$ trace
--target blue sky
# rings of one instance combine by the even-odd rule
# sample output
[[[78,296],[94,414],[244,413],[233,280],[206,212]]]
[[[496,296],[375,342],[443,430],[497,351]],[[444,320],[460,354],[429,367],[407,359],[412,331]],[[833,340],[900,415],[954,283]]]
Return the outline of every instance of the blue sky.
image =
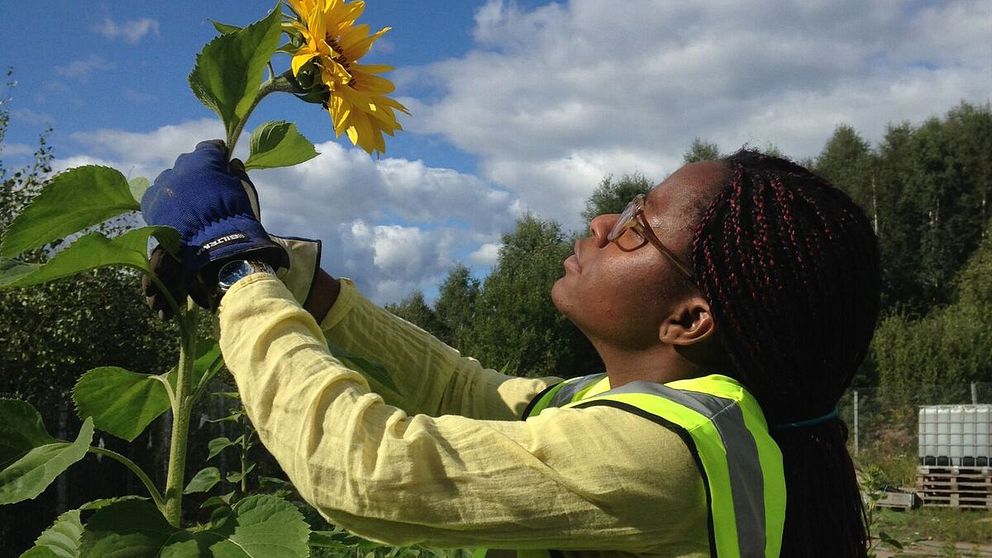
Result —
[[[880,140],[889,122],[919,122],[965,101],[986,103],[992,90],[992,4],[986,0],[906,1],[816,0],[788,3],[775,0],[686,2],[659,0],[576,0],[553,3],[534,0],[369,0],[361,22],[393,28],[366,59],[395,66],[396,95],[414,115],[401,121],[406,129],[387,143],[387,156],[377,160],[333,137],[324,112],[290,97],[266,99],[248,127],[273,118],[294,120],[323,154],[314,161],[292,169],[258,172],[254,177],[262,198],[263,222],[272,232],[321,238],[325,243],[324,265],[334,274],[353,277],[374,300],[390,303],[420,288],[430,296],[451,265],[464,262],[480,277],[492,266],[502,234],[526,211],[579,230],[581,205],[604,176],[640,172],[658,182],[676,169],[687,146],[698,136],[730,152],[743,144],[774,145],[795,158],[815,156],[838,124],[851,124],[871,143]],[[250,0],[93,2],[40,0],[4,2],[0,9],[0,63],[15,68],[11,124],[1,156],[8,167],[27,160],[43,128],[50,125],[59,169],[87,163],[111,164],[130,175],[154,176],[200,139],[221,136],[213,115],[194,98],[185,81],[198,50],[215,34],[210,19],[241,25],[262,17],[275,3]]]

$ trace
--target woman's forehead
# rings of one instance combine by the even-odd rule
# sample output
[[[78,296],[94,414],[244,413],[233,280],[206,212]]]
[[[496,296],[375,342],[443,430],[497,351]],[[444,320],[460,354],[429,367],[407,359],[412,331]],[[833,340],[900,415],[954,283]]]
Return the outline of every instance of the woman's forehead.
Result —
[[[683,219],[694,213],[695,208],[708,206],[709,202],[723,187],[726,182],[729,170],[722,161],[705,161],[685,165],[656,186],[649,192],[645,204],[648,214],[664,220],[681,217]]]

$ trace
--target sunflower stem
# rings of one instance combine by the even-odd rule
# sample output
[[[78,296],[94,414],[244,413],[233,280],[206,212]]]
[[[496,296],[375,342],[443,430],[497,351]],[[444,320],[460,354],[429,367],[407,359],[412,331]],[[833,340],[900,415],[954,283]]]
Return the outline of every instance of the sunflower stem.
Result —
[[[260,87],[255,97],[242,118],[238,121],[230,131],[227,138],[227,154],[229,159],[233,156],[234,149],[247,121],[254,110],[262,99],[269,94],[275,92],[292,92],[293,88],[288,78],[291,74],[291,70],[264,82]]]

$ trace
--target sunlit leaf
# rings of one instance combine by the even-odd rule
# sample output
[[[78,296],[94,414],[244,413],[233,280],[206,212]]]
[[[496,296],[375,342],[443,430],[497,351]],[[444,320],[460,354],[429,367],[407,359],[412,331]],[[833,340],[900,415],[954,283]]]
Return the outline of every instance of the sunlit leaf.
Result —
[[[215,467],[209,467],[201,470],[191,479],[184,490],[184,494],[203,492],[207,492],[215,486],[221,479],[221,474],[219,469]]]
[[[140,205],[133,197],[125,177],[117,169],[92,165],[73,168],[57,175],[32,202],[26,209],[17,216],[4,233],[0,249],[0,258],[12,258],[25,251],[43,246],[53,241],[97,224],[128,211],[140,209]]]
[[[235,446],[236,444],[226,437],[213,438],[208,443],[208,453],[207,460],[211,459],[220,453],[220,452],[229,447]]]
[[[168,238],[170,243],[176,240],[176,230],[168,227],[142,227],[111,239],[99,233],[91,233],[80,238],[42,264],[31,264],[6,262],[0,263],[0,288],[23,287],[43,283],[99,267],[114,265],[130,266],[145,271],[149,271],[148,259],[146,255],[148,240],[153,234],[161,241]]]
[[[15,461],[0,472],[0,504],[8,504],[35,498],[60,474],[70,466],[84,457],[92,440],[94,427],[91,419],[86,419],[75,442],[53,442],[33,448],[22,457]]]
[[[211,20],[211,22],[217,31],[223,34],[227,34],[239,31],[243,28],[238,26],[223,23],[215,20]]]
[[[243,119],[256,97],[267,64],[277,48],[281,31],[281,11],[277,7],[265,18],[242,29],[220,35],[208,43],[197,56],[196,64],[189,77],[189,81],[194,94],[208,107],[215,111],[221,118],[228,133]]]
[[[215,558],[287,558],[306,557],[309,553],[308,544],[309,528],[302,515],[294,505],[280,498],[269,495],[257,495],[243,499],[234,505],[234,531],[223,541],[213,544],[210,548]]]
[[[129,180],[128,183],[129,189],[134,200],[140,204],[140,202],[145,192],[149,188],[151,183],[148,178],[142,177],[136,177]]]
[[[131,442],[140,435],[150,423],[170,408],[170,401],[164,385],[154,377],[129,371],[118,367],[99,367],[86,372],[76,383],[72,396],[81,417],[92,417],[96,428]]]
[[[41,558],[45,557],[64,558],[79,558],[79,548],[83,527],[80,520],[80,510],[76,509],[61,514],[49,528],[42,532],[35,542],[35,546],[26,553],[21,555],[21,558]]]
[[[256,169],[282,167],[295,165],[309,160],[318,155],[312,143],[299,132],[295,124],[283,121],[269,121],[256,128],[251,135],[250,146],[250,156],[245,162],[246,169]]]

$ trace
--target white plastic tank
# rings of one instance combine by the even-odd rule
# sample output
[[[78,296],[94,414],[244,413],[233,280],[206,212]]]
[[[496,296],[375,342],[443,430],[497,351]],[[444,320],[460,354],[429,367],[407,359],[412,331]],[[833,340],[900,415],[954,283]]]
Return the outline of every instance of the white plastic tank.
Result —
[[[942,405],[920,406],[919,411],[918,441],[920,464],[927,466],[988,467],[992,458],[992,404],[978,404],[976,405]]]

